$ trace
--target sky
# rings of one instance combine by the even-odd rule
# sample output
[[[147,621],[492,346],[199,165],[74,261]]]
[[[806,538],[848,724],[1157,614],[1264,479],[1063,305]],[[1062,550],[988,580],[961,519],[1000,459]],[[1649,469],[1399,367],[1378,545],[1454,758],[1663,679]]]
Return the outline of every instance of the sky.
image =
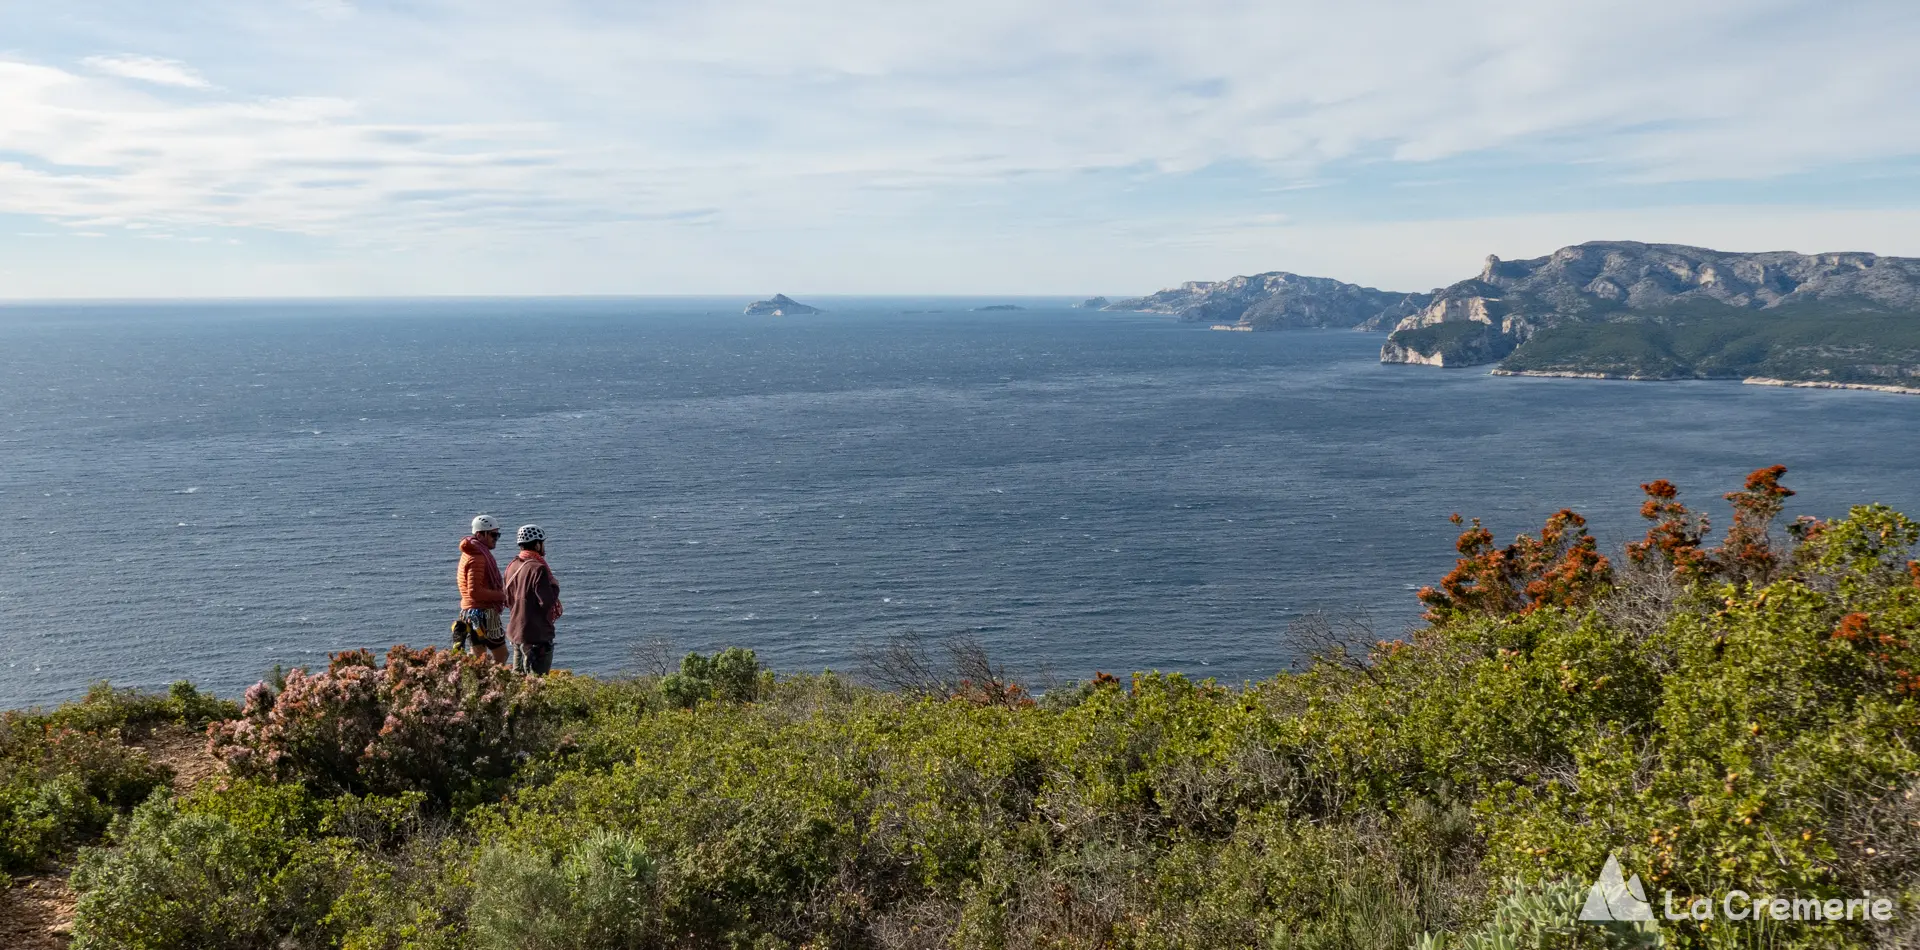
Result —
[[[1486,255],[1525,259],[1588,239],[1671,241],[1733,250],[1864,251],[1920,257],[1920,4],[1909,0],[1339,0],[941,0],[58,0],[0,0],[0,298],[565,294],[1140,294],[1184,281],[1282,269],[1399,290],[1424,290],[1475,275]]]

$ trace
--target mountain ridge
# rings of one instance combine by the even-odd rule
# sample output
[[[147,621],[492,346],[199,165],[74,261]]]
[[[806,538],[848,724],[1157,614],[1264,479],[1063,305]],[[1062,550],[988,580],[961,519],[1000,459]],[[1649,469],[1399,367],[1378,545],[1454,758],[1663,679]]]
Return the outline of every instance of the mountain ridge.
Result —
[[[1386,291],[1329,278],[1308,276],[1285,271],[1271,271],[1216,281],[1192,281],[1145,296],[1109,303],[1100,309],[1170,314],[1186,322],[1225,323],[1257,329],[1302,327],[1382,330],[1427,305],[1429,295]]]
[[[1163,313],[1185,320],[1264,330],[1298,327],[1335,327],[1390,331],[1381,351],[1381,362],[1450,367],[1495,364],[1506,374],[1651,379],[1752,377],[1897,389],[1920,387],[1920,260],[1858,251],[1805,254],[1790,251],[1730,252],[1688,245],[1609,240],[1570,245],[1538,258],[1508,260],[1489,254],[1479,274],[1424,294],[1384,291],[1332,279],[1274,271],[1216,281],[1191,281],[1153,294],[1116,302],[1102,309]]]

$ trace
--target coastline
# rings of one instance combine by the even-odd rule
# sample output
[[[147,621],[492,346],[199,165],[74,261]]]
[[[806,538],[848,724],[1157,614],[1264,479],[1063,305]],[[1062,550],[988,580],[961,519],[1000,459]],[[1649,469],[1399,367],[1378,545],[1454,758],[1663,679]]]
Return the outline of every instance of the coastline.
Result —
[[[1920,395],[1920,388],[1880,384],[1848,383],[1820,381],[1794,381],[1765,377],[1748,377],[1742,380],[1742,384],[1791,388],[1835,389],[1858,390],[1910,395]]]
[[[1797,381],[1755,376],[1741,379],[1742,384],[1788,388],[1858,390],[1908,395],[1920,395],[1920,388],[1880,384],[1832,382],[1828,381]],[[1599,372],[1511,370],[1496,368],[1489,371],[1489,375],[1516,377],[1569,378],[1626,381],[1678,381],[1721,378],[1729,380],[1733,377],[1658,377],[1604,373]]]
[[[1569,371],[1505,370],[1497,367],[1489,371],[1489,375],[1500,376],[1554,378],[1571,378],[1628,381],[1675,381],[1687,377],[1651,377],[1632,374],[1626,375],[1596,372]]]

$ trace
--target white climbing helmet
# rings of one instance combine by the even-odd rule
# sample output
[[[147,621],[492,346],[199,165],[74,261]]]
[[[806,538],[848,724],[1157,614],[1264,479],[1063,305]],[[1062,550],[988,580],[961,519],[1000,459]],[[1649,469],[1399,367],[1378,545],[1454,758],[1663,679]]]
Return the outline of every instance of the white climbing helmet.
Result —
[[[481,514],[472,519],[472,533],[477,534],[492,531],[496,532],[500,530],[496,520],[490,515]]]
[[[516,544],[526,544],[544,541],[546,537],[543,530],[538,524],[529,524],[520,527],[516,533]]]

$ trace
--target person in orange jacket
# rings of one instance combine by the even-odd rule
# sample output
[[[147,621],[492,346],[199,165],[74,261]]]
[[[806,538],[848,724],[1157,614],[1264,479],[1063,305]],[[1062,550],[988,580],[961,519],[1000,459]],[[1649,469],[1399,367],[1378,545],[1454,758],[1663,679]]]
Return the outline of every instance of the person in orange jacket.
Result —
[[[454,624],[454,649],[464,650],[470,648],[476,653],[502,663],[507,661],[507,642],[501,616],[506,599],[503,575],[492,552],[501,534],[498,524],[491,516],[482,514],[472,520],[472,533],[461,540],[457,579],[461,600],[460,618]]]

